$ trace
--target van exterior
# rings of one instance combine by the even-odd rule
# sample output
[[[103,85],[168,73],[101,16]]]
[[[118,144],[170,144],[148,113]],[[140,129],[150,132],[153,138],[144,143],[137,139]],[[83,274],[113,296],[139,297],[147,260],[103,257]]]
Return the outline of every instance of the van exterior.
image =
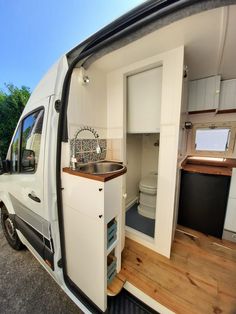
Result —
[[[66,293],[84,313],[106,312],[109,308],[106,302],[100,306],[97,301],[89,296],[75,284],[68,274],[67,259],[67,243],[65,239],[65,229],[63,207],[63,191],[65,187],[65,182],[62,178],[62,169],[67,162],[71,167],[71,161],[62,156],[62,152],[69,140],[67,113],[70,94],[71,80],[75,67],[88,67],[101,57],[148,35],[154,31],[189,16],[205,11],[233,4],[235,1],[179,1],[148,1],[129,12],[104,28],[83,42],[59,59],[48,72],[33,92],[22,114],[12,138],[6,159],[3,163],[3,169],[0,179],[0,201],[3,229],[9,243],[13,248],[18,249],[25,245]],[[156,305],[146,297],[133,288],[132,292],[136,297],[149,305],[148,311],[159,311],[165,313],[171,313],[171,311],[160,304]],[[163,255],[168,256],[171,246],[175,225],[174,221],[170,226],[169,243],[168,249],[163,247]],[[31,147],[38,147],[34,150],[28,149],[25,139],[30,132]],[[183,53],[183,48],[180,48],[179,53]],[[107,186],[105,182],[102,188]]]

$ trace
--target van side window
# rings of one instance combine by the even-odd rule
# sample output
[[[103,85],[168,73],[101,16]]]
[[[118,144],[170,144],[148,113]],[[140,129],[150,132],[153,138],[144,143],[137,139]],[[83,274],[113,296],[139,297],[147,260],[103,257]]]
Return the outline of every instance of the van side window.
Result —
[[[25,118],[22,123],[21,149],[21,172],[31,173],[36,171],[38,166],[40,149],[42,129],[43,125],[44,110],[42,109],[33,113]]]
[[[20,132],[20,127],[18,127],[18,129],[15,135],[12,145],[11,153],[12,167],[12,171],[13,173],[18,172],[19,168],[19,150]]]

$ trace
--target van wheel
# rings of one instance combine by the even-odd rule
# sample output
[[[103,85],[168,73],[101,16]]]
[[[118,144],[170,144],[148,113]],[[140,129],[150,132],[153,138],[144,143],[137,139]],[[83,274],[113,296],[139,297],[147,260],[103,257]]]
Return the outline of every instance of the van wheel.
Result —
[[[4,234],[6,239],[12,248],[16,250],[20,250],[24,248],[24,246],[20,240],[17,234],[16,230],[12,221],[9,216],[9,214],[5,206],[4,205],[1,209],[1,223],[3,231]]]

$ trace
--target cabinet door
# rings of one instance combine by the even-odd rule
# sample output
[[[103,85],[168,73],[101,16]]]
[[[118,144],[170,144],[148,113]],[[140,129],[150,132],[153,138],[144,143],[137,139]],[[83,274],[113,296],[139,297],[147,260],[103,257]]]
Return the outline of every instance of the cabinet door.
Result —
[[[221,110],[236,109],[236,79],[232,79],[234,80],[226,80],[221,82],[220,102],[220,104],[219,109]]]
[[[148,70],[132,75],[127,78],[127,97],[128,109],[127,107],[128,123],[127,127],[129,133],[154,133],[159,132],[160,126],[161,93],[162,91],[162,67],[159,67]]]
[[[116,178],[105,183],[104,188],[104,215],[105,223],[108,223],[110,220],[119,215],[122,210],[122,176],[120,176]]]
[[[225,222],[224,229],[236,232],[236,168],[233,168],[231,179],[230,187],[229,196],[227,207]]]
[[[230,187],[229,197],[231,198],[235,198],[236,200],[236,168],[233,168],[232,173]]]
[[[231,231],[236,232],[236,198],[229,198],[228,200],[226,216],[224,227],[224,229]]]
[[[219,105],[220,80],[220,76],[214,76],[212,77],[207,78],[191,81],[189,83],[189,89],[188,106],[188,110],[189,112],[193,111],[197,111],[212,110],[217,109]]]
[[[66,205],[64,208],[64,218],[65,240],[67,273],[69,277],[84,294],[103,311],[105,311],[107,306],[106,289],[106,256],[104,248],[105,246],[105,237],[104,222],[103,218],[93,218],[78,211],[71,207]]]

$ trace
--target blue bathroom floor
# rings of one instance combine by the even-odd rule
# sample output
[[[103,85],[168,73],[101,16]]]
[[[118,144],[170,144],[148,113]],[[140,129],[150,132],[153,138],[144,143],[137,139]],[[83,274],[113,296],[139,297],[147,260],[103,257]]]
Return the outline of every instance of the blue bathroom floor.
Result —
[[[137,209],[138,205],[136,202],[126,213],[126,225],[149,236],[154,237],[155,221],[155,219],[153,219],[147,218],[139,214]]]

